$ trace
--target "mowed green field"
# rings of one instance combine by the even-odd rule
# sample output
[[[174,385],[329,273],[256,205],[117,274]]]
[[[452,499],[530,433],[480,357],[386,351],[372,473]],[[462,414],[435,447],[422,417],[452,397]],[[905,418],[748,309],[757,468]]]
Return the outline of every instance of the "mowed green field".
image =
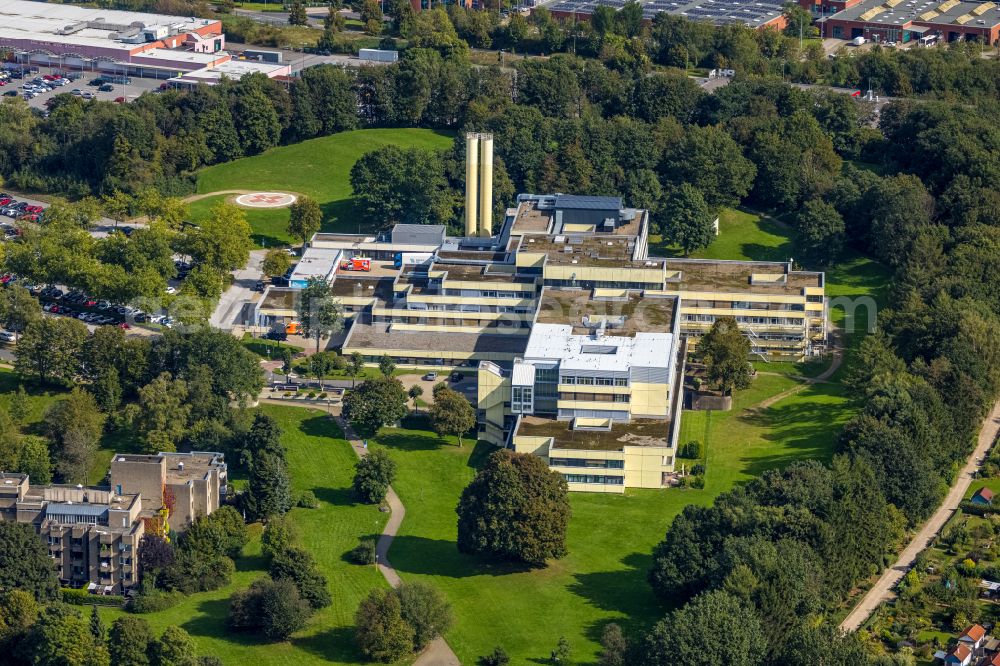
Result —
[[[284,643],[267,643],[252,635],[230,633],[225,628],[229,596],[265,574],[266,565],[260,554],[260,525],[251,526],[254,537],[237,564],[237,571],[229,585],[219,590],[192,595],[176,606],[161,612],[143,615],[157,633],[170,624],[181,626],[195,637],[200,654],[218,655],[227,666],[307,666],[311,664],[355,664],[363,662],[353,640],[353,616],[360,601],[371,589],[386,585],[376,568],[352,564],[344,559],[344,554],[357,545],[360,536],[380,533],[386,518],[375,506],[354,504],[350,489],[356,458],[335,423],[321,410],[266,405],[261,409],[277,419],[281,427],[294,491],[313,490],[320,502],[319,509],[294,508],[291,513],[297,526],[301,544],[311,552],[327,577],[333,605],[314,614],[305,629]],[[105,620],[109,622],[124,612],[116,609],[102,609]]]
[[[500,644],[518,664],[543,662],[562,635],[571,642],[574,660],[590,664],[596,660],[602,626],[615,621],[634,631],[647,629],[668,611],[671,604],[655,598],[645,578],[652,561],[651,553],[672,520],[687,504],[709,504],[715,496],[766,471],[802,459],[830,459],[838,428],[851,415],[840,385],[811,386],[765,409],[753,409],[758,402],[802,384],[786,376],[760,375],[749,390],[737,394],[733,412],[683,412],[682,441],[698,439],[706,444],[706,489],[629,490],[623,495],[571,494],[572,517],[568,532],[568,556],[541,570],[495,564],[457,552],[455,509],[462,491],[493,448],[484,443],[459,449],[452,439],[444,440],[424,431],[388,430],[377,438],[377,446],[385,446],[400,467],[395,487],[406,508],[407,514],[389,557],[405,580],[422,580],[443,590],[454,605],[456,624],[446,637],[463,663],[470,664]]]
[[[350,170],[358,159],[366,153],[387,145],[428,149],[445,149],[452,145],[453,134],[425,129],[394,128],[350,131],[271,149],[259,155],[205,168],[198,173],[197,193],[204,194],[229,190],[280,191],[308,195],[320,203],[324,215],[323,230],[356,233],[362,231],[352,213]],[[287,234],[288,209],[246,210],[253,229],[256,243],[263,246],[285,245],[297,242]],[[227,197],[221,195],[191,202],[191,216],[194,221],[204,218],[211,206]]]

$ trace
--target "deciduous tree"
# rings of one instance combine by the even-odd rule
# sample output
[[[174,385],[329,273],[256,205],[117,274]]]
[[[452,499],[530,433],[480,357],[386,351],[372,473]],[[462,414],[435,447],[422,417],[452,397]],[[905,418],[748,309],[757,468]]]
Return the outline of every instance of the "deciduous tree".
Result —
[[[413,651],[414,629],[403,619],[401,604],[398,596],[391,590],[373,590],[360,604],[355,619],[357,643],[363,655],[369,659],[386,663],[395,662]]]
[[[70,394],[54,403],[47,412],[45,418],[46,431],[53,442],[53,455],[57,474],[67,483],[85,483],[88,478],[90,466],[96,453],[106,417],[99,409],[92,395],[76,387]]]
[[[709,330],[698,342],[696,354],[705,364],[709,380],[718,385],[723,394],[730,395],[734,389],[744,389],[749,387],[752,379],[752,368],[748,360],[751,349],[750,341],[740,332],[735,317],[718,317]]]
[[[406,406],[407,396],[400,381],[391,377],[381,377],[367,380],[347,394],[344,399],[344,415],[359,432],[367,437],[373,435],[384,426],[398,422],[406,416],[407,410]]]
[[[381,503],[385,498],[388,488],[395,479],[396,469],[396,464],[384,449],[379,448],[370,451],[367,455],[359,459],[355,466],[355,473],[353,481],[354,492],[360,501],[372,504]]]
[[[476,413],[469,401],[461,394],[451,389],[445,389],[434,393],[434,402],[430,409],[430,414],[433,427],[436,433],[440,435],[451,435],[457,438],[459,447],[462,447],[462,436],[474,428],[476,424]]]
[[[549,470],[545,462],[536,456],[501,450],[492,454],[472,482],[464,489],[458,507],[458,547],[461,552],[490,555],[499,559],[518,561],[542,567],[547,560],[561,558],[566,554],[565,534],[571,511],[567,495],[567,484],[562,475]]]
[[[308,196],[300,195],[290,207],[288,231],[290,235],[302,240],[303,248],[309,239],[320,230],[322,221],[322,212],[317,202]]]
[[[48,601],[56,598],[59,593],[59,585],[46,547],[36,534],[30,525],[11,522],[0,522],[0,590],[23,590],[33,595],[38,601]]]

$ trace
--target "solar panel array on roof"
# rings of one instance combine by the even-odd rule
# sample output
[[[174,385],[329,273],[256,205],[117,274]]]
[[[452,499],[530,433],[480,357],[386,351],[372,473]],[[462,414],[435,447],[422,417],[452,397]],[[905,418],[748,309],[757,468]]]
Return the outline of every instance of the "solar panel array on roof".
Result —
[[[778,0],[650,0],[642,3],[643,17],[650,20],[662,12],[684,16],[694,20],[706,21],[717,25],[738,22],[754,27],[762,25],[782,14],[782,2]],[[592,13],[596,6],[603,5],[619,8],[624,5],[624,0],[563,0],[549,7],[552,11],[585,15]]]
[[[586,196],[568,195],[557,195],[555,205],[556,209],[599,210],[619,211],[624,206],[621,197]]]

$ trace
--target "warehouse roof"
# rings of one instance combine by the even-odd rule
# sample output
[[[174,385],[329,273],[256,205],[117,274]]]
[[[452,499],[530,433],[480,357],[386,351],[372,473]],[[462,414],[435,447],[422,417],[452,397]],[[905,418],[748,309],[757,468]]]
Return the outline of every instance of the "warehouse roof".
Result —
[[[446,228],[442,225],[402,224],[396,224],[393,228],[391,234],[392,242],[397,243],[411,245],[441,245],[444,241]]]
[[[904,26],[911,22],[929,23],[938,26],[992,27],[1000,23],[1000,5],[993,2],[962,2],[958,0],[868,0],[828,17],[833,20],[858,21],[889,26]]]

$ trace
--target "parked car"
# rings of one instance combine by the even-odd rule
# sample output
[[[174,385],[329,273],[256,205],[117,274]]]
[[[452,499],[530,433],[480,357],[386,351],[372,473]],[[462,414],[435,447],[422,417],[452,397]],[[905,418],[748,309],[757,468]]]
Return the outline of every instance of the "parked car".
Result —
[[[16,337],[15,333],[4,330],[0,330],[0,342],[8,343],[12,343],[16,342]]]
[[[449,379],[453,382],[458,382],[462,381],[465,377],[463,373],[456,371],[451,373]]]
[[[102,92],[112,92],[114,91],[114,87],[111,83],[106,83],[99,86],[98,90]]]
[[[434,372],[429,372],[424,375],[423,375],[422,379],[425,381],[433,381],[437,379],[438,375],[438,373]]]

